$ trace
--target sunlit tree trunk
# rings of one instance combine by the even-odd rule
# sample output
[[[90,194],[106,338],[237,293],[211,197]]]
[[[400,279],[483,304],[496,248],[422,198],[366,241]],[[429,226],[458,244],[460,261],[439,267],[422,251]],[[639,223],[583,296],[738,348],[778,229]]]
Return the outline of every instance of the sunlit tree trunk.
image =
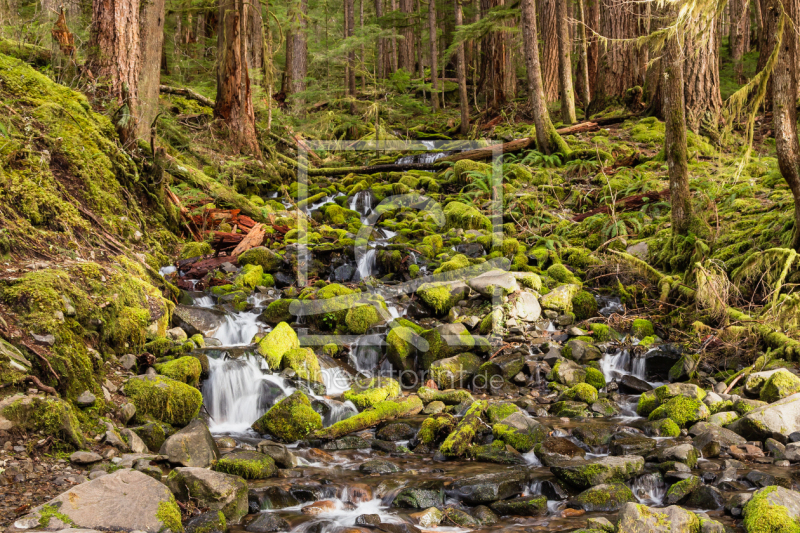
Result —
[[[160,63],[162,55],[164,31],[165,9],[165,0],[151,0],[141,5],[140,16],[140,27],[139,38],[141,46],[141,69],[138,84],[139,116],[137,127],[137,136],[141,139],[149,139],[151,125],[158,112],[160,73]]]
[[[712,130],[716,131],[722,105],[718,64],[719,60],[716,18],[697,22],[697,34],[692,37],[687,36],[684,66],[684,77],[685,81],[684,94],[688,127],[697,134],[704,123]]]
[[[558,43],[559,33],[559,27],[557,5],[558,0],[539,0],[539,19],[541,23],[541,37],[542,41],[541,64],[544,92],[548,102],[555,102],[559,97],[559,47]]]
[[[399,67],[404,69],[410,73],[414,73],[414,34],[412,20],[413,14],[413,0],[400,0],[400,10],[405,16],[404,24],[400,32],[403,38],[399,44],[398,59]]]
[[[466,63],[464,49],[464,44],[460,44],[457,49],[456,55],[457,63],[457,74],[459,89],[460,111],[461,116],[460,133],[466,136],[469,132],[469,109],[467,89]],[[455,23],[457,27],[463,25],[463,16],[461,0],[454,0],[455,6]]]
[[[377,40],[376,61],[376,77],[379,79],[383,79],[386,75],[385,39],[380,38]],[[383,16],[383,0],[375,0],[375,4],[376,18],[379,19]]]
[[[436,17],[435,0],[429,0],[428,20],[429,26],[430,49],[432,80],[432,88],[433,90],[431,99],[433,110],[438,112],[439,106],[439,97],[437,92],[438,88],[437,78],[438,66],[437,57],[438,53],[437,46],[437,40]]]
[[[570,0],[557,0],[558,40],[559,64],[559,81],[561,108],[561,116],[563,124],[571,124],[576,122],[576,117],[572,76],[571,49],[571,41],[569,33],[569,20],[567,12],[567,2]]]
[[[635,46],[629,41],[638,35],[636,8],[636,4],[623,0],[601,0],[602,4],[600,11],[600,34],[610,40],[601,49],[599,58],[596,85],[596,91],[590,109],[591,114],[601,111],[609,105],[618,101],[624,96],[626,90],[636,85],[638,77],[637,60]]]
[[[746,27],[746,20],[749,20],[748,0],[729,0],[730,12],[730,28],[729,37],[731,56],[734,63],[734,70],[737,83],[744,83],[742,59],[745,49],[745,40],[749,40],[749,33],[745,33]]]
[[[577,0],[577,12],[578,16],[577,33],[579,57],[578,64],[578,79],[576,84],[584,113],[587,111],[590,100],[590,84],[588,62],[588,47],[587,36],[588,32],[585,26],[585,18],[584,0]],[[587,120],[589,116],[585,114]]]

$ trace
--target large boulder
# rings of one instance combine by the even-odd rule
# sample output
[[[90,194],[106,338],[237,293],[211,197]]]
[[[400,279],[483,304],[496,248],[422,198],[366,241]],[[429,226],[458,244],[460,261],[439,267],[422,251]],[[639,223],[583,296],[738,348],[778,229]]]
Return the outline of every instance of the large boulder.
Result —
[[[472,350],[475,346],[476,341],[466,328],[462,323],[449,324],[441,325],[433,329],[427,330],[422,333],[422,337],[428,343],[429,347],[428,351],[424,352],[421,357],[421,365],[423,370],[429,370],[432,363],[438,360],[451,357],[458,354]]]
[[[572,361],[563,359],[555,363],[546,379],[571,387],[579,383],[583,383],[586,376],[587,372],[582,366]]]
[[[746,443],[746,439],[728,429],[708,424],[692,438],[694,447],[698,449],[704,458],[711,458],[719,456],[720,452],[734,445],[742,445]]]
[[[542,308],[555,311],[562,313],[569,313],[572,309],[572,300],[577,295],[580,290],[580,286],[576,284],[567,284],[556,287],[548,293],[541,297],[540,301]]]
[[[225,313],[216,309],[196,306],[177,305],[173,313],[173,325],[182,329],[190,336],[197,334],[207,337],[213,337],[220,327],[225,321]]]
[[[543,441],[547,436],[548,432],[548,428],[534,419],[520,412],[516,412],[506,417],[501,421],[494,424],[492,431],[495,439],[503,442],[511,446],[518,451],[522,453],[526,453],[532,450],[536,444]]]
[[[246,481],[236,476],[195,467],[184,467],[173,470],[167,478],[167,485],[179,501],[187,502],[191,499],[200,507],[206,507],[212,511],[221,511],[229,523],[238,523],[240,519],[248,513],[248,487]]]
[[[779,369],[759,372],[753,372],[748,375],[744,381],[743,389],[746,394],[750,396],[759,396],[761,390],[764,385],[771,376],[776,373]]]
[[[700,521],[696,515],[677,506],[672,506],[664,508],[651,508],[644,505],[633,503],[627,503],[619,510],[617,526],[617,533],[698,533],[700,529]]]
[[[508,471],[477,475],[456,480],[447,490],[447,495],[471,505],[494,502],[522,494],[525,488],[527,477],[526,472],[519,471]]]
[[[294,330],[286,322],[281,322],[258,342],[258,351],[265,359],[269,367],[274,370],[280,369],[284,354],[292,350],[300,348],[299,340]]]
[[[172,425],[181,427],[186,425],[198,415],[203,401],[202,395],[198,389],[184,383],[160,375],[144,375],[133,377],[126,382],[123,389],[125,393],[136,408],[136,419],[145,422],[148,417]]]
[[[84,448],[84,439],[77,416],[75,408],[70,403],[60,399],[51,397],[45,398],[17,394],[0,400],[0,430],[9,431],[16,429],[20,429],[32,432],[42,432],[47,435],[60,439],[71,447]]]
[[[246,251],[237,257],[238,264],[242,266],[250,264],[257,265],[262,267],[263,272],[274,273],[281,269],[284,263],[284,258],[270,249],[263,246],[257,246]]]
[[[536,322],[541,316],[541,308],[537,296],[531,292],[523,290],[511,297],[510,307],[508,312],[508,316],[519,321],[528,322]]]
[[[166,456],[171,463],[189,467],[207,467],[213,464],[219,459],[220,455],[218,448],[206,424],[201,419],[195,419],[190,424],[167,439],[160,449],[159,454]]]
[[[245,479],[265,479],[276,475],[278,470],[273,459],[268,455],[259,452],[243,450],[244,451],[236,451],[226,455],[219,460],[214,467],[216,471],[239,476]]]
[[[32,513],[16,522],[29,523],[49,529],[66,529],[70,527],[108,531],[158,533],[168,528],[175,533],[182,532],[181,514],[173,496],[165,485],[136,470],[123,469],[75,486],[36,509]]]
[[[708,418],[710,412],[707,406],[699,400],[691,399],[684,396],[677,396],[664,403],[652,411],[649,416],[649,420],[657,420],[669,418],[682,428]]]
[[[796,393],[800,392],[800,378],[791,372],[783,368],[778,370],[769,377],[761,389],[759,395],[761,400],[770,403],[783,399]]]
[[[728,428],[749,440],[765,440],[772,437],[782,443],[788,442],[789,435],[800,430],[800,392],[771,404],[756,408],[746,414],[741,418],[728,426]]]
[[[756,491],[750,500],[743,508],[743,524],[747,533],[786,533],[800,531],[800,493],[777,486],[769,486]]]
[[[637,501],[630,488],[624,484],[620,483],[614,483],[610,484],[603,484],[592,487],[582,492],[568,501],[569,507],[580,509],[590,512],[611,512],[619,510],[625,503]]]
[[[471,353],[467,352],[455,356],[435,361],[430,365],[430,376],[440,389],[464,388],[468,386],[470,380],[476,373],[483,362],[480,357]]]
[[[491,297],[496,293],[503,296],[519,291],[519,286],[515,277],[511,272],[500,270],[491,270],[473,278],[467,281],[468,286],[485,297]]]
[[[253,429],[260,434],[271,434],[283,442],[292,443],[301,439],[313,431],[322,428],[322,418],[311,406],[311,402],[303,392],[296,391],[288,397],[276,404],[253,424]]]
[[[560,465],[550,467],[552,473],[559,479],[573,486],[581,488],[587,488],[604,483],[613,483],[624,482],[641,473],[644,467],[644,458],[640,456],[609,456],[601,459],[592,461],[588,460],[574,461]]]

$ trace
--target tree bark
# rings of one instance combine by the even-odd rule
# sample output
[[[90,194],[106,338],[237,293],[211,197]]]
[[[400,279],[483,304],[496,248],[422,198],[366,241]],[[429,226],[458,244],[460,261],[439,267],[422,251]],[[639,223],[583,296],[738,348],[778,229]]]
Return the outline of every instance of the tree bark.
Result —
[[[558,42],[559,34],[558,9],[556,4],[561,0],[539,0],[539,18],[542,27],[541,32],[542,43],[541,64],[544,92],[548,102],[553,102],[559,99],[559,46]]]
[[[757,64],[756,72],[762,71],[765,67],[768,59],[774,49],[776,42],[777,25],[779,18],[775,15],[776,5],[772,0],[754,0],[761,2],[763,26],[759,43],[759,56]],[[770,77],[768,81],[766,94],[764,100],[763,107],[766,112],[772,109],[773,91],[774,78]]]
[[[403,38],[399,44],[398,56],[399,68],[405,69],[408,73],[413,75],[414,70],[414,58],[415,54],[414,47],[414,34],[412,21],[413,13],[413,0],[400,0],[400,10],[405,16],[402,28],[400,32]]]
[[[350,51],[347,55],[347,81],[346,79],[347,93],[354,98],[356,94],[355,67],[355,51]],[[354,6],[355,0],[345,0],[345,9],[346,25],[345,38],[349,39],[354,36],[355,21]]]
[[[252,72],[259,72],[261,68],[263,59],[263,49],[262,20],[260,10],[256,8],[261,6],[258,1],[244,3],[246,30],[247,42],[246,42],[248,69]]]
[[[590,99],[594,98],[596,91],[596,81],[598,68],[599,54],[599,43],[597,37],[594,32],[598,32],[600,27],[599,4],[599,0],[586,0],[586,24],[589,30],[593,30],[587,33],[588,40],[587,45],[587,66],[589,74],[589,93]],[[585,104],[588,113],[589,102]]]
[[[772,25],[776,30],[776,39],[781,39],[780,51],[773,72],[773,113],[777,156],[781,174],[789,186],[794,199],[794,231],[791,248],[800,252],[800,142],[798,144],[796,108],[795,100],[797,92],[797,71],[795,37],[793,30],[782,17],[781,0],[767,0],[764,12],[765,26],[769,17],[773,19]],[[796,21],[798,9],[795,0],[785,0],[783,7],[786,19]]]
[[[702,125],[707,124],[714,132],[718,123],[722,104],[720,90],[717,30],[716,18],[698,22],[693,36],[686,38],[686,51],[684,65],[684,76],[685,80],[684,95],[688,126],[693,132],[698,133]]]
[[[428,20],[429,24],[430,51],[431,61],[432,83],[432,93],[431,97],[432,107],[435,112],[439,110],[437,73],[438,71],[438,60],[436,18],[435,0],[429,0]]]
[[[391,60],[392,64],[391,69],[392,73],[396,72],[400,67],[400,47],[396,36],[392,36],[392,55]],[[397,4],[397,0],[391,0],[391,7],[393,12],[396,12],[398,8]],[[399,33],[397,26],[394,26],[395,33]]]
[[[136,133],[139,139],[149,140],[151,124],[157,115],[159,102],[160,64],[162,53],[164,32],[165,0],[153,0],[145,3],[141,6],[140,17],[141,69],[138,82],[139,116]]]
[[[572,76],[571,49],[571,42],[569,32],[569,19],[567,11],[567,2],[570,0],[557,0],[558,40],[559,64],[559,82],[561,105],[561,114],[562,122],[567,125],[576,122],[576,117]]]
[[[670,189],[672,230],[673,236],[679,235],[684,236],[690,231],[693,221],[691,198],[689,187],[687,138],[684,102],[683,59],[681,51],[680,35],[671,35],[666,41],[662,58],[664,73],[663,91],[665,122],[665,150]]]
[[[116,114],[115,120],[120,138],[126,145],[134,140],[137,129],[138,107],[138,86],[141,67],[141,54],[139,36],[140,25],[139,20],[139,0],[92,0],[92,24],[89,47],[88,65],[94,77],[108,84],[109,95],[116,100],[121,107]]]
[[[466,64],[464,45],[462,42],[457,48],[456,54],[457,66],[457,74],[459,90],[460,110],[461,118],[460,131],[461,135],[467,135],[469,132],[469,109],[467,89]],[[454,0],[455,6],[455,23],[456,27],[463,25],[463,14],[461,4],[461,0]]]
[[[580,97],[585,119],[588,119],[588,106],[590,102],[590,83],[588,63],[588,53],[587,30],[585,26],[586,16],[585,18],[584,0],[577,0],[577,12],[578,16],[577,33],[579,55],[578,66],[578,79],[576,84]]]
[[[307,86],[306,80],[307,72],[307,34],[306,36],[307,24],[308,0],[297,0],[294,5],[294,9],[292,17],[292,41],[291,64],[291,93],[296,94],[306,90]],[[294,105],[298,108],[303,105],[303,100],[296,100]]]
[[[548,114],[542,81],[538,50],[538,33],[536,23],[536,17],[535,0],[521,0],[522,31],[527,72],[528,90],[531,109],[535,126],[536,141],[539,151],[549,154],[559,151],[564,153],[568,152],[566,144],[556,132]]]
[[[241,30],[241,11],[233,2],[220,4],[224,22],[218,37],[224,44],[224,54],[220,57],[217,75],[217,95],[214,112],[215,117],[223,121],[229,130],[231,146],[238,150],[261,157],[257,140],[249,77],[246,61],[246,51],[243,46]]]
[[[379,38],[377,41],[377,47],[375,60],[376,62],[376,75],[377,79],[382,79],[386,77],[385,50],[386,43],[384,38]],[[383,0],[375,0],[376,19],[380,19],[383,15]]]
[[[730,12],[730,28],[729,37],[731,56],[734,63],[734,71],[737,83],[741,84],[744,83],[742,57],[745,51],[745,39],[749,39],[749,34],[745,34],[745,18],[749,19],[748,0],[729,0]]]
[[[590,107],[591,114],[601,111],[611,104],[621,99],[627,89],[637,85],[637,60],[635,46],[629,40],[637,36],[638,32],[635,5],[625,0],[602,0],[603,7],[600,11],[600,34],[611,40],[603,47],[598,60],[598,69],[596,85],[596,92]]]

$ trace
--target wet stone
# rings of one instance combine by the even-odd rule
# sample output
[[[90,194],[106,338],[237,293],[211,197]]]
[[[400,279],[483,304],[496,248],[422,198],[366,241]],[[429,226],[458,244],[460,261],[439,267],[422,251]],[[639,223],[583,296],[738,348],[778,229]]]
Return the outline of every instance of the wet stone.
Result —
[[[359,467],[359,471],[366,474],[387,474],[399,472],[401,470],[397,465],[390,461],[381,459],[375,459],[362,463]]]

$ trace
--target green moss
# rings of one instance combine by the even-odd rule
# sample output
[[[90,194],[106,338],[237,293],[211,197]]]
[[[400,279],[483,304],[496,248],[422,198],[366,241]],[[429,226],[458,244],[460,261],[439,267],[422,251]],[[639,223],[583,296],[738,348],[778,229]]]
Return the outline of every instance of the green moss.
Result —
[[[757,491],[743,509],[743,523],[745,530],[749,533],[800,533],[800,520],[790,515],[788,509],[784,506],[776,504],[771,501],[770,496],[777,491],[779,487],[771,486]]]
[[[631,335],[640,339],[650,336],[654,335],[654,328],[652,322],[648,320],[644,319],[637,319],[633,321],[631,328]]]
[[[34,398],[23,398],[13,402],[3,410],[2,415],[9,420],[16,423],[22,428],[31,432],[38,432],[48,436],[53,436],[61,441],[71,448],[83,448],[84,440],[75,408],[68,402],[54,398]]]
[[[362,305],[349,309],[346,315],[345,320],[348,330],[351,334],[361,335],[365,333],[373,326],[381,322],[382,320],[376,308],[371,305]]]
[[[144,421],[149,417],[175,426],[185,426],[198,415],[203,400],[200,391],[190,386],[163,376],[144,376],[129,379],[124,386],[124,392],[135,406],[137,420]]]
[[[184,528],[181,522],[181,513],[173,495],[171,495],[168,502],[160,502],[156,514],[156,518],[161,521],[164,526],[163,530],[170,530],[175,533],[182,533]]]
[[[180,254],[180,259],[187,259],[211,254],[213,250],[208,242],[188,242],[183,247]]]
[[[523,432],[516,428],[502,423],[497,423],[492,426],[492,431],[494,438],[509,445],[521,453],[526,453],[532,450],[536,444],[542,441],[547,436],[543,431],[538,433]]]
[[[201,363],[196,357],[186,356],[161,364],[156,364],[155,368],[158,373],[177,381],[194,386],[198,384],[202,369]]]
[[[257,452],[245,451],[240,452],[235,452],[222,457],[214,466],[214,470],[220,472],[238,476],[250,480],[265,479],[274,476],[278,470],[272,457]]]
[[[641,416],[647,416],[655,410],[660,404],[660,402],[653,391],[647,391],[642,393],[637,404],[637,413]]]
[[[499,403],[491,403],[487,409],[486,414],[489,421],[492,424],[498,423],[509,416],[520,411],[519,407],[512,403],[504,402]]]
[[[298,377],[305,380],[322,383],[323,381],[321,369],[317,357],[310,348],[297,348],[289,350],[283,354],[280,365],[281,370],[289,368],[295,371]]]
[[[568,268],[562,264],[554,264],[547,268],[547,275],[554,280],[561,284],[572,283],[579,283],[579,282]]]
[[[291,299],[281,298],[270,303],[262,314],[261,317],[266,323],[275,325],[282,322],[286,322],[292,319],[293,315],[289,311],[290,306],[295,300]]]
[[[435,270],[434,273],[441,273],[453,271],[466,268],[470,266],[471,264],[468,258],[462,254],[458,254],[448,261],[444,263],[442,263],[440,267]]]
[[[563,393],[562,396],[564,399],[591,404],[598,400],[598,392],[596,388],[587,383],[581,383],[572,387]]]
[[[589,329],[593,332],[593,338],[595,342],[607,342],[611,340],[616,337],[615,333],[609,326],[605,324],[594,323],[589,325]],[[574,306],[574,299],[573,304]]]
[[[373,406],[387,399],[399,396],[401,392],[400,386],[398,382],[391,378],[373,378],[365,381],[357,380],[353,383],[352,388],[344,392],[343,396],[344,400],[352,402],[360,411]]]
[[[468,448],[475,436],[478,430],[484,424],[479,420],[488,406],[487,402],[482,400],[477,400],[469,408],[457,426],[444,441],[439,449],[442,454],[449,457],[454,457],[461,456]]]
[[[331,439],[370,427],[387,420],[400,416],[417,413],[423,409],[422,401],[416,396],[412,395],[403,399],[383,401],[359,413],[319,431],[315,432],[313,436],[323,439]]]
[[[463,203],[454,201],[447,204],[443,210],[446,219],[446,223],[444,229],[445,231],[452,228],[460,228],[465,230],[476,229],[488,231],[492,231],[492,225],[488,217],[484,215],[476,208]]]
[[[424,445],[432,446],[442,441],[456,426],[456,420],[452,415],[444,413],[440,413],[427,418],[423,422],[417,435],[417,439]]]
[[[598,305],[593,295],[586,291],[580,291],[572,298],[572,311],[575,313],[576,319],[580,321],[597,316],[598,310]]]
[[[771,375],[761,389],[760,394],[760,399],[768,403],[772,403],[787,397],[797,392],[800,392],[800,380],[797,376],[785,369],[780,369]]]
[[[296,391],[291,395],[276,404],[251,426],[260,434],[270,433],[283,442],[292,443],[305,437],[311,432],[322,428],[322,420],[320,415],[314,411],[307,396],[300,391]]]
[[[698,400],[687,398],[683,396],[678,396],[671,399],[651,412],[649,416],[649,420],[656,420],[666,418],[673,420],[679,427],[685,427],[690,424],[696,422],[706,419],[710,414],[708,409],[703,403]]]
[[[237,262],[240,266],[253,265],[260,266],[264,272],[275,272],[279,270],[283,263],[283,257],[265,247],[259,246],[246,251],[237,257]]]
[[[606,385],[604,375],[601,371],[591,367],[586,368],[586,375],[584,379],[585,383],[593,387],[598,390],[603,389]]]
[[[68,525],[73,527],[77,527],[75,523],[66,515],[58,511],[59,507],[47,504],[46,504],[38,511],[39,517],[39,525],[42,527],[48,527],[50,523],[51,519],[55,518]]]
[[[422,301],[438,314],[441,315],[446,314],[453,306],[456,303],[451,293],[449,284],[445,283],[426,283],[419,286],[416,293]]]
[[[258,351],[266,360],[270,369],[279,369],[284,353],[290,350],[300,348],[299,339],[293,329],[285,322],[281,322],[262,339],[258,343]]]

